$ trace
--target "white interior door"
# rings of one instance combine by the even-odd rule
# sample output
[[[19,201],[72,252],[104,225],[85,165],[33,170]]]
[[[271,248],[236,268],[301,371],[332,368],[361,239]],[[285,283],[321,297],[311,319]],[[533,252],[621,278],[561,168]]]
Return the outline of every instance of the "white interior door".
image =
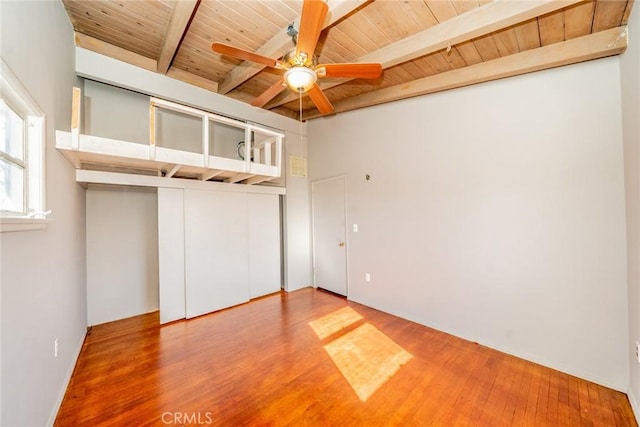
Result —
[[[345,207],[345,177],[337,177],[312,183],[313,244],[314,266],[314,282],[316,286],[343,295],[347,296],[346,255],[346,230]]]

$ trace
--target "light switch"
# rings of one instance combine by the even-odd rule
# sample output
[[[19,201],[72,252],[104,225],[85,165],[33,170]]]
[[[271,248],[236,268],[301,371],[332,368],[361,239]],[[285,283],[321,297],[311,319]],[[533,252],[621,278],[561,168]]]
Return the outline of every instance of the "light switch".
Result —
[[[358,232],[358,224],[353,224],[353,232]]]

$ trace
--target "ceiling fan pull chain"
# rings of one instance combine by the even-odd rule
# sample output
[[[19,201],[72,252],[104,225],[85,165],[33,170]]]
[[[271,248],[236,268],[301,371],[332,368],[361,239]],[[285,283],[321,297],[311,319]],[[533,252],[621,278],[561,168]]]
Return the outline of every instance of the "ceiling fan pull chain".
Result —
[[[300,130],[300,134],[302,138],[302,111],[303,113],[302,106],[302,91],[299,91],[299,112]]]

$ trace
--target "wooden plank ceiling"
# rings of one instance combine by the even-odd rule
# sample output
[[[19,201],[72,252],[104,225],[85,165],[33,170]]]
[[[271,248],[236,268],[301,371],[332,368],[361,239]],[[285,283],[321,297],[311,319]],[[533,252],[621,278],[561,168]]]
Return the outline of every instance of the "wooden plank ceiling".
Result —
[[[328,0],[329,11],[316,51],[319,63],[380,62],[384,69],[383,77],[373,80],[321,79],[320,84],[337,113],[405,98],[577,62],[619,54],[627,47],[626,25],[634,0],[529,0],[525,1],[509,0]],[[299,22],[302,0],[63,0],[76,34],[77,45],[245,102],[250,102],[278,80],[282,71],[216,54],[211,49],[212,42],[221,42],[277,59],[295,46],[286,31],[289,24]],[[318,112],[308,98],[286,89],[263,108],[298,120],[301,102],[304,120],[319,117]]]

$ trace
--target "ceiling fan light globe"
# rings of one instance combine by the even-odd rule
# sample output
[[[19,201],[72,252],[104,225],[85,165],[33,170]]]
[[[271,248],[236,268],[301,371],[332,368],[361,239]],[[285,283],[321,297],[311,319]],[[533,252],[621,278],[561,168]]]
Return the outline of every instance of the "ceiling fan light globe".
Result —
[[[296,66],[291,68],[285,72],[284,79],[288,86],[294,91],[303,93],[309,91],[313,87],[317,80],[317,75],[312,69],[300,66]]]

